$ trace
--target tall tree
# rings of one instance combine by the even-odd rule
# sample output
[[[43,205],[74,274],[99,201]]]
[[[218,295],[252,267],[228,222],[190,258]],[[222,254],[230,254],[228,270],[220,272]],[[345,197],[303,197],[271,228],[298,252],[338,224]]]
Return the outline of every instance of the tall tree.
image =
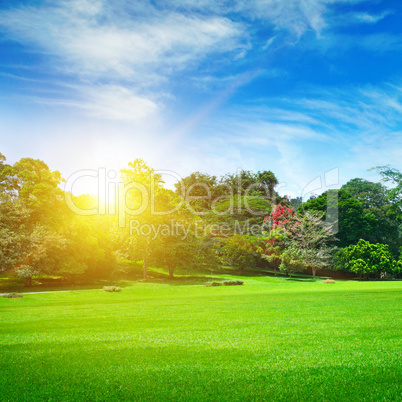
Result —
[[[299,255],[301,256],[303,265],[307,268],[311,268],[314,279],[316,275],[317,269],[322,269],[329,266],[333,248],[328,245],[334,241],[333,227],[329,224],[322,221],[323,213],[312,212],[308,212],[305,214],[298,217],[296,223],[289,228],[289,239],[300,251]]]
[[[152,243],[155,239],[154,234],[157,227],[169,219],[170,215],[169,211],[175,206],[171,204],[175,201],[173,193],[163,188],[163,180],[161,175],[157,173],[141,159],[137,159],[129,163],[127,168],[121,170],[121,178],[124,184],[124,188],[120,192],[119,215],[123,216],[124,220],[119,222],[126,234],[126,240],[124,248],[131,256],[140,255],[143,262],[143,278],[147,279],[148,260],[153,250]]]

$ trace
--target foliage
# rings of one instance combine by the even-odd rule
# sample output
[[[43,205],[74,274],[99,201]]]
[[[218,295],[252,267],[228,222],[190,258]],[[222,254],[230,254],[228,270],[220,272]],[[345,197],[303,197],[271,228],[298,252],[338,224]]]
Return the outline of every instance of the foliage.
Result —
[[[283,252],[289,244],[289,233],[281,226],[279,226],[271,230],[265,240],[266,240],[265,249],[261,255],[261,257],[273,265],[275,275],[277,269],[281,262],[281,256]]]
[[[162,223],[166,215],[156,213],[156,211],[162,212],[170,209],[169,197],[166,197],[166,191],[163,187],[163,183],[162,176],[149,166],[141,159],[138,158],[129,163],[127,168],[121,169],[121,179],[125,186],[126,192],[120,205],[125,218],[123,222],[119,222],[119,226],[122,228],[124,240],[121,251],[131,259],[137,258],[143,260],[143,277],[147,280],[147,273],[148,261],[151,257],[153,250],[153,236],[151,231],[133,233],[131,229],[131,223],[134,219],[140,228],[146,227],[150,229],[154,228]]]
[[[311,268],[314,276],[318,268],[349,269],[344,250],[362,239],[370,243],[387,245],[393,261],[398,258],[402,245],[401,172],[389,167],[376,168],[384,180],[394,184],[394,188],[360,179],[352,179],[339,190],[331,190],[300,205],[298,217],[288,205],[297,207],[302,199],[281,198],[274,189],[278,181],[274,173],[268,170],[256,172],[242,170],[219,177],[199,172],[192,173],[176,185],[176,193],[165,188],[162,176],[141,159],[136,159],[121,171],[121,190],[118,216],[104,215],[82,216],[70,210],[64,201],[66,195],[60,187],[64,180],[59,172],[51,170],[43,161],[24,157],[11,166],[0,153],[0,272],[10,271],[15,275],[25,278],[28,286],[32,281],[32,276],[55,275],[72,280],[80,276],[95,278],[110,276],[117,268],[117,258],[142,261],[144,279],[150,264],[168,270],[170,277],[174,276],[176,269],[199,271],[208,269],[213,273],[221,264],[232,265],[241,271],[257,266],[270,265],[276,271],[281,263],[290,271],[297,265]],[[77,208],[88,209],[96,208],[99,200],[89,195],[69,196]],[[396,269],[372,273],[364,259],[356,259],[353,270],[373,276],[397,275]],[[156,236],[153,231],[169,226],[182,228],[179,232],[172,231]],[[135,220],[140,227],[152,228],[147,232],[137,233],[130,225]],[[336,233],[336,238],[330,234],[328,222],[332,222]],[[333,250],[338,244],[341,248],[338,253]]]
[[[23,296],[24,295],[17,293],[14,292],[10,293],[3,295],[3,298],[22,298]]]
[[[256,258],[257,254],[253,247],[253,242],[245,236],[235,235],[223,241],[223,246],[221,249],[222,259],[224,264],[233,266],[239,269],[240,272],[244,271],[247,268],[251,268],[255,267],[256,263]]]
[[[119,287],[115,286],[104,286],[103,289],[104,292],[120,292],[123,290]]]
[[[322,221],[323,214],[312,212],[308,212],[303,215],[298,217],[295,224],[289,228],[289,238],[293,245],[294,245],[300,250],[304,266],[312,268],[313,277],[315,277],[317,269],[321,269],[329,267],[333,249],[327,245],[333,241],[334,236],[332,226]]]
[[[233,281],[215,282],[210,282],[205,285],[207,287],[227,286],[237,286],[242,285],[245,283],[242,281],[236,280],[238,281]]]
[[[292,274],[299,272],[304,272],[306,265],[303,259],[304,256],[302,250],[298,248],[295,243],[284,250],[281,255],[281,262],[279,266],[279,270],[284,273],[288,274],[291,279]]]
[[[238,281],[224,281],[223,284],[225,286],[237,286],[242,285],[245,283],[242,281],[236,280]]]
[[[275,273],[281,262],[281,256],[283,252],[289,245],[289,228],[296,223],[296,219],[294,211],[284,205],[278,204],[273,210],[270,216],[265,216],[262,226],[262,233],[265,238],[265,248],[262,252],[261,257],[262,258],[272,264]]]
[[[272,217],[271,215],[272,223],[272,229],[277,229],[275,228],[281,227],[287,230],[295,224],[295,215],[294,210],[284,205],[280,204],[276,206],[272,212]]]
[[[328,245],[333,238],[332,227],[325,224],[322,220],[323,214],[312,212],[308,212],[302,215],[296,216],[291,208],[279,204],[274,210],[271,217],[266,217],[264,221],[263,230],[267,227],[273,226],[267,235],[265,250],[262,257],[273,264],[275,273],[278,265],[281,271],[289,273],[297,272],[310,267],[315,278],[317,269],[326,267],[330,264],[331,249]]]
[[[345,258],[347,266],[350,271],[366,277],[373,275],[380,279],[382,273],[397,274],[401,272],[402,265],[399,261],[395,261],[389,251],[389,246],[385,244],[372,244],[367,241],[360,239],[356,245],[351,245],[345,249]]]
[[[83,274],[90,268],[105,261],[106,255],[111,263],[110,242],[102,241],[102,245],[108,250],[107,254],[98,244],[104,237],[104,230],[98,230],[93,218],[76,215],[68,209],[64,200],[64,194],[59,186],[63,181],[59,172],[54,172],[42,161],[29,158],[23,158],[12,166],[5,164],[5,158],[1,157],[0,179],[0,270],[14,270],[18,276],[26,278],[28,286],[32,283],[32,275],[58,275],[69,276]]]
[[[360,238],[375,243],[382,243],[389,244],[391,251],[395,257],[401,244],[401,238],[399,230],[400,222],[398,220],[392,205],[388,199],[387,190],[383,186],[360,179],[354,179],[349,182],[339,190],[330,190],[317,197],[302,204],[299,208],[299,215],[309,211],[314,211],[323,213],[323,220],[338,225],[338,231],[336,235],[338,242],[333,244],[342,247],[346,247],[352,244],[356,244]]]
[[[187,232],[185,235],[184,227],[178,222],[172,220],[171,223],[177,229],[173,231],[168,230],[166,234],[162,233],[154,240],[152,246],[153,250],[149,262],[161,267],[167,267],[171,279],[174,275],[174,272],[176,268],[186,269],[190,267],[195,268],[201,266],[204,262],[203,244],[200,238],[195,235],[195,233],[187,228]]]
[[[395,185],[387,194],[387,199],[391,201],[393,208],[397,213],[400,219],[402,216],[402,173],[396,169],[389,166],[380,166],[375,168],[382,177],[384,182],[390,182]]]

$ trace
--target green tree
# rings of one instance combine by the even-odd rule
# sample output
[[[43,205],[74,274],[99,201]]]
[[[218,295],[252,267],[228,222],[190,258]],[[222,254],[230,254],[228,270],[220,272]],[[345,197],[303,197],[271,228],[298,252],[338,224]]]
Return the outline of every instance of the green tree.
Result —
[[[281,254],[280,259],[281,257],[281,262],[279,266],[279,270],[284,273],[288,274],[290,279],[294,273],[304,271],[306,267],[304,260],[304,256],[301,249],[298,248],[296,244],[292,244],[284,250]]]
[[[155,264],[159,267],[166,267],[168,270],[170,279],[174,277],[175,268],[179,268],[187,270],[190,266],[194,268],[200,265],[201,261],[201,252],[200,254],[201,244],[200,239],[198,239],[193,231],[189,231],[187,227],[185,232],[182,224],[176,221],[175,222],[171,221],[166,231],[167,233],[160,233],[155,240],[153,245],[154,249],[151,255],[151,262]]]
[[[7,191],[15,195],[29,212],[29,217],[25,223],[32,226],[37,224],[46,225],[53,227],[63,222],[63,213],[67,208],[64,202],[64,195],[59,186],[63,181],[60,172],[56,171],[51,171],[43,161],[30,158],[23,158],[11,166],[6,167],[3,172],[6,178],[7,184]]]
[[[137,159],[129,163],[127,168],[121,170],[121,178],[124,184],[124,197],[120,198],[119,214],[124,214],[123,230],[126,234],[123,249],[131,258],[138,256],[143,262],[143,277],[147,280],[147,274],[148,262],[154,249],[153,245],[155,229],[160,225],[169,220],[173,215],[169,213],[173,208],[175,199],[172,192],[163,188],[163,183],[162,176],[149,166],[141,159]],[[135,221],[135,227],[131,224]]]
[[[26,279],[26,286],[31,286],[33,276],[43,274],[57,274],[59,267],[59,261],[60,252],[66,247],[66,239],[60,235],[38,224],[23,238],[19,261],[16,265],[16,269],[17,275]]]
[[[306,268],[310,266],[314,279],[318,268],[319,270],[329,266],[333,250],[333,247],[329,247],[328,244],[333,243],[334,239],[333,229],[330,224],[325,224],[322,219],[323,213],[319,213],[312,211],[304,214],[304,215],[297,217],[296,223],[289,227],[289,239],[295,247],[301,250],[299,254],[302,258],[302,263]]]
[[[241,274],[246,268],[254,268],[256,264],[256,252],[253,247],[253,242],[245,236],[235,235],[223,241],[223,246],[221,250],[223,263],[237,268]]]
[[[299,215],[309,211],[315,211],[323,213],[323,219],[327,222],[336,222],[338,219],[338,232],[336,235],[339,241],[338,246],[343,247],[357,243],[360,238],[367,239],[373,237],[376,233],[378,222],[372,209],[365,211],[361,202],[345,190],[330,190],[317,197],[302,204],[299,208]]]
[[[278,226],[270,231],[265,239],[266,243],[261,255],[262,258],[267,261],[273,266],[274,270],[274,275],[277,275],[277,270],[281,263],[281,258],[282,254],[289,244],[289,234],[284,227]],[[263,232],[264,235],[266,232]]]
[[[352,272],[359,274],[360,277],[373,275],[379,278],[385,273],[393,275],[399,273],[401,269],[401,265],[400,262],[394,260],[389,250],[389,246],[385,244],[371,244],[370,242],[360,239],[356,245],[351,245],[345,249],[345,258],[348,269]]]
[[[378,166],[380,167],[373,168],[381,175],[384,182],[388,182],[392,183],[396,186],[390,189],[387,195],[387,199],[391,201],[394,208],[400,218],[402,214],[402,173],[396,169],[389,166]]]
[[[385,186],[380,183],[375,183],[361,179],[352,179],[341,188],[350,194],[362,204],[367,230],[360,236],[372,243],[380,243],[389,244],[391,251],[396,258],[398,251],[402,241],[400,234],[400,226],[402,222],[399,218],[394,206],[389,198],[389,191]]]

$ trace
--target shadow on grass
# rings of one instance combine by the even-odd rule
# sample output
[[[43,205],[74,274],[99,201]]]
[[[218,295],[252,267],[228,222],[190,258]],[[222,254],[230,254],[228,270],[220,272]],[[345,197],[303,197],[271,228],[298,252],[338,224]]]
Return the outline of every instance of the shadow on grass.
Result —
[[[130,274],[125,277],[87,278],[81,278],[73,282],[61,277],[50,277],[40,278],[34,277],[30,287],[25,286],[25,280],[18,278],[0,278],[0,293],[17,292],[21,293],[30,292],[57,291],[101,289],[105,286],[117,286],[123,288],[130,286],[134,284],[147,283],[162,284],[174,286],[204,285],[211,281],[220,282],[227,280],[227,279],[210,275],[180,275],[173,277],[169,277],[169,275],[159,272],[148,271],[148,276],[146,280],[143,279],[142,273]]]
[[[288,278],[285,280],[289,281],[304,282],[315,282],[318,280],[315,278]]]
[[[222,282],[228,279],[221,276],[229,275],[240,279],[243,277],[274,277],[279,279],[300,282],[316,282],[317,280],[308,275],[300,274],[295,274],[291,279],[281,272],[271,270],[264,268],[257,268],[240,271],[231,267],[225,266],[217,270],[204,269],[199,271],[187,270],[177,270],[174,277],[170,277],[167,271],[156,267],[148,267],[148,277],[145,281],[143,278],[142,266],[138,264],[133,264],[133,266],[114,270],[108,277],[97,278],[90,276],[72,279],[53,276],[43,277],[34,277],[33,282],[31,287],[25,287],[25,279],[13,277],[0,277],[0,293],[13,292],[30,292],[72,290],[78,290],[101,289],[105,286],[117,286],[123,288],[139,283],[152,283],[173,286],[205,285],[210,282]]]
[[[143,283],[156,283],[174,286],[202,285],[204,285],[211,281],[218,282],[222,282],[228,280],[224,278],[218,278],[214,276],[179,276],[171,278],[172,277],[167,276],[164,278],[157,277],[157,278],[151,276]]]

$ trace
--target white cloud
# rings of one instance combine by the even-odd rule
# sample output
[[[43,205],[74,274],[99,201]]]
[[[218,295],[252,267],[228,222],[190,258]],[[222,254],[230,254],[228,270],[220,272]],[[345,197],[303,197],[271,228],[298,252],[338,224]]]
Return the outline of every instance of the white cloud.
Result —
[[[0,12],[0,26],[10,38],[35,48],[47,55],[56,57],[58,67],[80,75],[97,75],[122,77],[136,80],[140,74],[146,79],[146,73],[157,73],[163,76],[169,75],[172,71],[181,70],[213,53],[235,52],[234,57],[244,56],[250,46],[246,41],[249,32],[253,30],[252,24],[239,23],[239,17],[243,17],[268,21],[279,30],[284,29],[299,37],[307,30],[313,30],[319,34],[327,26],[326,15],[333,4],[341,2],[352,3],[368,0],[239,0],[229,3],[221,3],[210,0],[198,2],[191,0],[159,1],[155,6],[149,1],[137,1],[133,3],[101,0],[65,0],[58,2],[51,2],[36,6],[23,6],[7,9]],[[361,14],[360,19],[375,19],[381,17]],[[265,48],[272,44],[274,37],[266,41]]]
[[[237,166],[249,169],[252,165],[250,155],[264,162],[263,166],[257,164],[257,169],[269,168],[280,175],[280,180],[288,180],[287,186],[281,193],[300,195],[302,190],[311,180],[334,168],[340,167],[340,185],[354,177],[369,177],[368,169],[377,165],[391,164],[396,167],[401,166],[402,154],[402,87],[394,85],[385,85],[381,87],[368,87],[361,89],[351,87],[330,91],[309,91],[312,95],[303,99],[264,99],[260,101],[261,105],[238,107],[232,113],[204,130],[215,134],[209,140],[224,155],[233,148],[241,153],[237,159],[245,164]],[[233,156],[227,155],[228,163],[232,164]]]
[[[61,2],[59,6],[44,7],[22,7],[5,11],[0,14],[0,26],[7,30],[10,37],[23,43],[37,46],[41,51],[60,58],[67,67],[77,73],[106,75],[115,74],[119,77],[129,78],[139,73],[145,73],[145,69],[162,70],[165,74],[171,69],[183,69],[186,64],[199,59],[212,52],[226,52],[240,47],[238,40],[242,31],[240,24],[233,22],[226,18],[218,16],[207,17],[196,15],[190,16],[173,12],[165,13],[155,13],[150,5],[149,7],[152,16],[148,18],[137,17],[125,14],[114,17],[113,12],[100,1],[74,1]],[[106,15],[110,11],[112,15]]]
[[[356,20],[360,22],[365,23],[374,24],[382,20],[386,17],[392,13],[390,11],[386,11],[382,13],[375,15],[367,13],[359,13],[355,15]]]
[[[238,0],[231,2],[219,2],[212,0],[161,0],[153,2],[142,0],[131,2],[120,0],[62,0],[42,2],[34,6],[15,6],[0,11],[0,29],[8,39],[20,42],[28,51],[41,53],[50,75],[56,75],[61,72],[75,83],[75,97],[70,93],[57,99],[42,98],[43,102],[80,108],[92,116],[102,116],[115,119],[141,118],[153,113],[162,102],[159,93],[170,91],[169,85],[183,70],[198,73],[197,67],[207,59],[213,64],[217,59],[222,61],[217,64],[223,73],[219,80],[230,86],[248,82],[247,74],[233,73],[229,63],[247,63],[246,57],[255,45],[259,50],[267,50],[282,37],[279,33],[256,46],[255,25],[254,20],[267,22],[278,31],[290,32],[292,38],[299,38],[307,31],[313,31],[320,35],[332,21],[330,17],[333,6],[339,3],[360,3],[368,0]],[[385,13],[377,16],[362,13],[359,18],[373,21],[381,16],[385,18]],[[383,38],[379,36],[372,42],[381,47]],[[210,69],[210,77],[217,73],[213,65]],[[191,82],[202,82],[200,76]],[[216,85],[216,80],[210,80],[212,87]],[[204,79],[204,86],[208,84]]]
[[[0,11],[0,28],[8,38],[19,42],[27,47],[29,51],[42,53],[52,74],[61,72],[75,81],[76,91],[74,99],[70,93],[59,100],[43,98],[43,102],[85,109],[89,115],[121,119],[146,116],[156,108],[155,100],[161,92],[160,85],[176,73],[196,65],[206,57],[215,54],[230,54],[234,57],[248,47],[242,44],[244,33],[242,24],[219,15],[186,14],[177,12],[173,9],[158,10],[147,1],[139,1],[132,4],[98,0],[67,0],[57,3],[47,2],[37,6],[21,6]]]
[[[28,97],[27,100],[54,106],[60,106],[77,108],[83,110],[87,115],[101,119],[120,120],[126,121],[135,120],[139,120],[150,116],[156,112],[159,108],[157,104],[151,100],[145,97],[139,97],[125,87],[113,85],[78,87],[77,90],[81,95],[79,100],[66,98],[36,97]]]

